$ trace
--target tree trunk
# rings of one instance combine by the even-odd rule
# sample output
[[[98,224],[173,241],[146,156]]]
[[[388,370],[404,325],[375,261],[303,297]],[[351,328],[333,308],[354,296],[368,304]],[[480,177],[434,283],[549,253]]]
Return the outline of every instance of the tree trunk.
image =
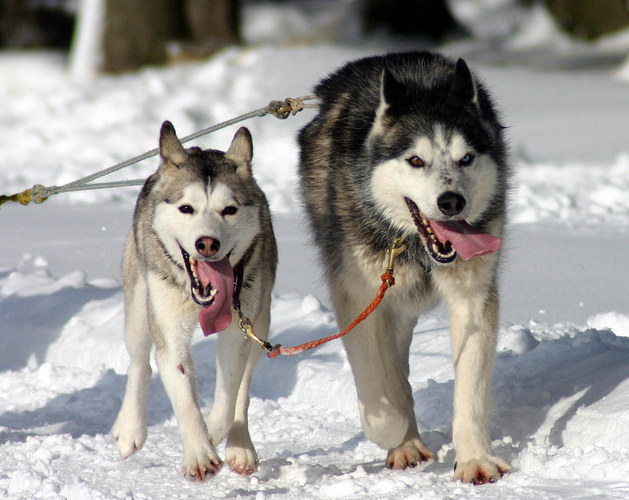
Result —
[[[29,2],[22,0],[0,0],[0,46],[15,48],[51,47],[66,49],[70,46],[72,31],[74,23],[74,15],[68,10],[64,9],[63,3],[47,2]]]
[[[368,30],[383,28],[396,35],[421,36],[439,40],[455,30],[460,28],[450,12],[445,0],[365,0],[365,10],[364,14],[365,26]]]
[[[561,27],[571,35],[589,40],[593,40],[603,35],[629,27],[629,6],[626,0],[544,0],[547,6]]]
[[[171,57],[204,57],[227,45],[240,42],[239,26],[240,2],[227,0],[106,0],[107,4],[103,41],[103,71],[116,72],[131,70],[147,64],[165,64]]]
[[[240,2],[229,0],[185,0],[185,16],[188,28],[188,42],[181,44],[180,57],[205,57],[229,45],[242,43],[239,25],[240,15]]]
[[[177,0],[107,0],[103,38],[103,70],[111,72],[119,72],[135,69],[146,64],[164,64],[167,60],[167,45],[169,41],[179,38],[185,33],[185,24],[182,16],[181,2]]]

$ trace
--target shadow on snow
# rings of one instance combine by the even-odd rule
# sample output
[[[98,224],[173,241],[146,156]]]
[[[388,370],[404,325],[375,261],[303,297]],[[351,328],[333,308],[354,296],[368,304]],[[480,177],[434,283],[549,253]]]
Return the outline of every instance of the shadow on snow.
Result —
[[[547,444],[562,446],[567,423],[574,417],[578,409],[601,401],[629,376],[629,339],[618,337],[608,331],[586,330],[569,337],[543,341],[529,351],[517,354],[511,351],[503,351],[498,354],[494,376],[495,411],[492,420],[492,437],[497,440],[510,435],[514,445],[503,444],[496,453],[511,462],[548,424],[549,410],[558,403],[572,398],[571,403],[551,423]],[[39,409],[0,414],[0,443],[24,440],[30,435],[68,433],[75,437],[108,433],[119,409],[127,378],[110,370],[92,387],[56,397]],[[278,360],[262,360],[254,372],[252,397],[275,400],[289,396],[295,388],[298,364],[307,364],[312,361],[314,366],[333,366],[339,370],[340,354],[311,351],[294,358],[282,358]],[[414,394],[418,419],[424,428],[423,439],[432,451],[436,452],[451,441],[453,380],[440,383],[430,382]],[[215,340],[206,340],[193,345],[192,354],[196,364],[200,399],[203,410],[207,411],[211,408],[215,379]],[[49,308],[58,306],[62,299],[73,306],[66,316],[70,317],[87,301],[103,297],[114,292],[62,290],[39,306],[24,329],[28,330],[46,317]],[[148,425],[158,425],[173,417],[172,408],[159,380],[154,374],[150,387],[148,405]],[[329,328],[318,326],[311,328],[301,326],[287,330],[272,340],[293,344],[329,333]],[[336,450],[317,448],[310,452],[316,454],[345,454],[365,439],[361,432],[351,437]],[[35,351],[22,342],[14,365],[19,366]],[[270,461],[267,471],[270,478],[291,452],[287,450],[276,462]],[[435,464],[431,469],[440,471],[452,465],[454,451],[448,450],[443,464]],[[0,302],[3,313],[19,308],[21,299]],[[431,402],[439,402],[439,411],[431,410]],[[380,465],[364,464],[369,469],[380,470]],[[51,340],[36,343],[44,347]],[[282,422],[267,422],[274,427]],[[5,367],[9,360],[4,354]]]

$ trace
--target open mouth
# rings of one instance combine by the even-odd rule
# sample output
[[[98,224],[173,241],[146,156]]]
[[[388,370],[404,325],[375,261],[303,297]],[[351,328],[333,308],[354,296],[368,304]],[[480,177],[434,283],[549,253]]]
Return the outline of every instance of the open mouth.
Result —
[[[180,246],[185,268],[190,279],[191,298],[202,307],[198,317],[205,336],[228,328],[232,321],[231,306],[234,284],[233,269],[227,257],[217,261],[196,260]]]
[[[442,240],[437,237],[437,233],[433,230],[433,226],[429,220],[423,216],[415,203],[409,197],[404,197],[405,201],[408,207],[414,222],[417,228],[423,243],[429,255],[437,262],[443,264],[448,264],[454,261],[457,255],[456,251],[449,240]]]
[[[209,279],[204,280],[203,278],[207,277],[208,273],[203,271],[208,264],[203,261],[194,260],[180,245],[180,249],[183,257],[185,268],[189,276],[191,287],[191,297],[196,303],[204,307],[210,306],[213,302],[218,291]]]
[[[468,260],[473,257],[485,255],[497,251],[501,246],[501,239],[478,230],[465,221],[442,221],[428,220],[420,211],[416,204],[410,198],[404,197],[405,201],[425,247],[432,259],[441,264],[448,264],[453,262],[458,255],[464,260]]]

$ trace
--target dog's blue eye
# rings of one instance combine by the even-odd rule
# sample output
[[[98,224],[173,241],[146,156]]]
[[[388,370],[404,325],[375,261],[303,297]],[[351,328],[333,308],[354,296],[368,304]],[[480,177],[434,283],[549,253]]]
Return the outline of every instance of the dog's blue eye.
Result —
[[[228,206],[223,210],[222,215],[225,216],[230,215],[234,215],[237,211],[238,210],[237,207],[233,206]]]
[[[194,212],[194,210],[192,206],[188,205],[182,205],[180,206],[179,207],[179,211],[184,214],[193,214]]]
[[[418,156],[414,155],[407,159],[407,163],[411,166],[415,168],[420,168],[425,166],[425,162]]]
[[[462,167],[464,167],[468,166],[472,164],[475,158],[475,157],[472,153],[467,153],[459,160],[458,165]]]

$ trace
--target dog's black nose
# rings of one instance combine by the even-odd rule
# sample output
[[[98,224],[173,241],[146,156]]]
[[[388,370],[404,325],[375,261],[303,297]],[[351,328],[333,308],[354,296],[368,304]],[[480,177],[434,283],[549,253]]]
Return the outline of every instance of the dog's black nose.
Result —
[[[195,246],[200,255],[207,257],[210,257],[216,254],[220,248],[220,244],[219,240],[209,237],[201,237],[195,242]]]
[[[443,194],[438,198],[437,203],[438,207],[444,215],[452,216],[460,214],[463,210],[466,204],[465,198],[461,195],[457,193],[449,191]]]

